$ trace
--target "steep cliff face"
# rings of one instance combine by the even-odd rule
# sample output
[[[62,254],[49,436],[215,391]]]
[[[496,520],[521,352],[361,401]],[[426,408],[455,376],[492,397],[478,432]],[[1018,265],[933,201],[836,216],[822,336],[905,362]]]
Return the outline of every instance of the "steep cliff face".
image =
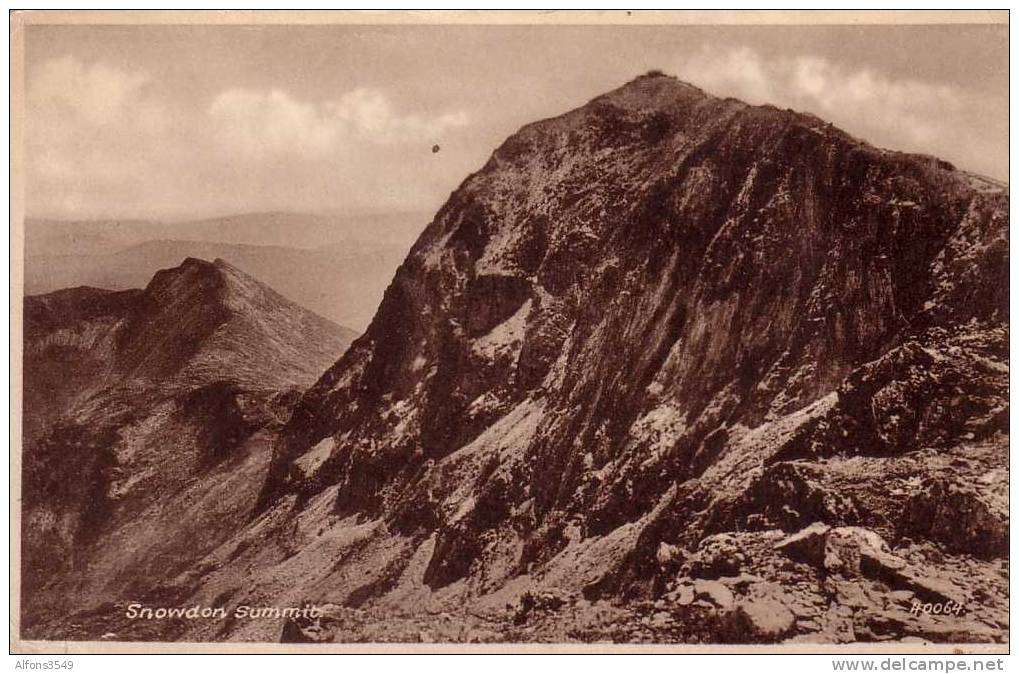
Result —
[[[1005,196],[977,193],[963,174],[932,158],[896,154],[870,147],[810,116],[714,98],[668,77],[645,77],[562,117],[530,125],[502,145],[484,168],[465,182],[444,206],[401,267],[366,335],[305,395],[291,424],[282,463],[329,436],[337,446],[310,488],[339,483],[357,509],[398,497],[427,462],[447,457],[521,404],[535,407],[533,436],[523,439],[519,474],[510,481],[520,503],[532,498],[535,517],[546,523],[558,513],[584,513],[584,530],[602,534],[647,511],[670,483],[698,476],[725,446],[725,428],[755,426],[801,408],[833,390],[853,368],[881,354],[927,323],[999,318],[1007,309],[1003,284]],[[966,267],[983,270],[986,288],[950,289],[946,280],[962,251],[950,250],[956,240],[991,248]]]
[[[1007,193],[935,159],[875,149],[810,116],[713,97],[668,77],[643,77],[564,116],[530,125],[504,143],[485,166],[454,193],[403,264],[367,334],[305,395],[285,432],[262,504],[292,492],[305,500],[333,485],[336,513],[385,518],[396,532],[430,537],[432,549],[421,580],[434,590],[465,578],[481,594],[543,567],[549,576],[565,552],[620,536],[650,516],[669,522],[642,531],[615,572],[574,578],[602,593],[656,576],[653,554],[663,541],[694,546],[711,531],[746,528],[746,520],[719,524],[727,499],[741,503],[757,529],[807,526],[813,517],[846,524],[831,512],[803,507],[793,520],[768,519],[766,510],[794,509],[779,489],[752,501],[769,477],[752,480],[775,453],[793,454],[780,436],[762,444],[753,434],[781,425],[802,445],[802,423],[829,413],[828,436],[813,430],[820,454],[894,455],[974,437],[968,425],[1005,411],[1006,336],[993,328],[1007,320]],[[292,461],[313,446],[322,456],[315,471],[294,470]],[[731,484],[717,476],[735,464],[750,484]],[[899,353],[909,362],[860,366]],[[981,438],[1005,430],[988,421]],[[908,525],[884,521],[890,532]],[[834,394],[838,410],[825,413]]]
[[[148,592],[205,554],[222,537],[233,533],[247,518],[270,456],[264,436],[285,422],[300,392],[355,334],[300,308],[225,262],[187,259],[178,267],[158,272],[145,289],[115,292],[80,287],[25,299],[25,428],[22,457],[24,618],[29,625],[55,613],[102,604],[114,591]]]
[[[531,124],[510,138],[451,196],[401,265],[369,329],[302,396],[284,427],[272,438],[273,458],[250,520],[175,584],[186,601],[227,606],[330,604],[330,614],[315,625],[236,621],[178,626],[189,639],[460,640],[842,641],[920,636],[938,640],[999,640],[1007,627],[1007,565],[1001,562],[1007,515],[1007,190],[933,158],[880,151],[811,116],[711,96],[674,78],[647,75],[558,118]],[[908,617],[913,598],[979,605],[983,617]],[[946,541],[987,541],[971,557]],[[111,628],[131,638],[135,627],[114,621]],[[419,615],[451,615],[445,628]],[[983,578],[979,592],[965,584],[966,575]],[[931,512],[946,522],[924,524]]]

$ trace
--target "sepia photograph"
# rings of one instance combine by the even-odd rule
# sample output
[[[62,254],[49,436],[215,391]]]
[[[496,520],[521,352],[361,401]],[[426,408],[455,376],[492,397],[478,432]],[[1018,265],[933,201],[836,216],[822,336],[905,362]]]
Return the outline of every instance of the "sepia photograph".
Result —
[[[1008,653],[1009,632],[1009,12],[509,11],[37,11],[11,12],[11,648],[13,653],[364,652],[595,652]]]

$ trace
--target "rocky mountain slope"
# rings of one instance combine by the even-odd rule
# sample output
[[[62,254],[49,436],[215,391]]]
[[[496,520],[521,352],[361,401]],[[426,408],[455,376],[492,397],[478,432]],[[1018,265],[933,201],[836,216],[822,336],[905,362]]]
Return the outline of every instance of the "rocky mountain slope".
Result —
[[[25,626],[120,591],[147,584],[151,578],[196,561],[220,538],[243,524],[270,458],[264,435],[285,422],[300,392],[357,335],[297,306],[228,263],[187,259],[180,266],[158,272],[144,290],[111,291],[81,287],[25,298],[24,421],[22,551]]]
[[[226,640],[396,640],[733,642],[800,640],[834,642],[921,638],[939,641],[999,641],[1007,638],[1008,193],[937,159],[876,149],[811,116],[714,97],[670,77],[649,74],[558,118],[536,122],[511,137],[451,196],[400,266],[369,329],[303,394],[284,427],[268,439],[274,455],[248,521],[196,564],[160,584],[163,600],[182,605],[324,605],[327,616],[310,621],[173,621],[144,627],[121,618],[127,596],[58,633],[80,637],[107,631],[119,638]]]

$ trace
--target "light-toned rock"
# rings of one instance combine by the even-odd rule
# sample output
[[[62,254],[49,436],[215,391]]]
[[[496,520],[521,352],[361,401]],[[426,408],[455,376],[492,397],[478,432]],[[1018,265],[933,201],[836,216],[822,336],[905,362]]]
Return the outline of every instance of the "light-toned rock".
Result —
[[[728,620],[729,634],[734,641],[744,643],[777,641],[791,634],[796,627],[796,619],[792,612],[778,600],[771,598],[763,598],[754,600],[742,601],[737,604]]]
[[[696,552],[687,563],[686,568],[690,576],[707,579],[738,575],[747,563],[749,559],[740,542],[735,536],[726,533],[709,536],[702,540]]]
[[[678,606],[687,606],[694,602],[695,597],[694,588],[691,584],[680,584],[665,597]]]
[[[832,527],[822,522],[815,522],[803,529],[787,537],[775,545],[775,549],[793,559],[818,566],[824,565],[827,536]]]
[[[656,560],[663,569],[672,567],[677,568],[683,561],[685,556],[682,549],[678,546],[664,542],[661,542],[656,552]]]
[[[695,581],[693,589],[696,598],[706,600],[723,611],[732,608],[734,601],[734,595],[725,585],[716,580],[709,580],[699,579]]]

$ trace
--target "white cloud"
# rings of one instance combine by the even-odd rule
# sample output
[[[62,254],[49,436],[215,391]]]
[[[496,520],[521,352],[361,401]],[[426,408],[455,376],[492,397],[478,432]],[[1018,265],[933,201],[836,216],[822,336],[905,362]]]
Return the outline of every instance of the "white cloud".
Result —
[[[464,126],[468,123],[468,117],[465,112],[448,113],[431,117],[424,117],[412,114],[401,115],[396,112],[386,97],[380,91],[364,88],[357,88],[345,94],[338,101],[326,105],[335,113],[337,118],[351,125],[352,129],[363,138],[383,143],[432,139],[442,135],[447,129]]]
[[[277,90],[258,92],[239,89],[232,89],[219,95],[210,106],[209,112],[223,134],[223,139],[240,148],[249,149],[251,153],[288,151],[318,155],[329,151],[335,146],[339,130],[326,119],[314,105],[296,101],[283,91]]]
[[[28,78],[27,97],[29,106],[37,111],[59,109],[93,126],[101,126],[117,121],[126,107],[136,100],[149,78],[143,73],[123,71],[101,63],[84,64],[69,55],[45,62]]]
[[[280,88],[225,90],[204,101],[184,100],[169,93],[159,81],[139,69],[65,56],[41,62],[26,73],[26,195],[28,212],[66,217],[100,217],[111,213],[153,217],[181,217],[195,210],[219,212],[287,209],[311,211],[343,208],[413,210],[445,193],[467,169],[446,147],[450,131],[468,124],[466,113],[411,113],[399,110],[382,91],[358,87],[325,101],[303,100]],[[430,152],[431,144],[443,143],[442,163]]]
[[[466,125],[468,119],[464,112],[427,116],[399,113],[383,93],[375,89],[357,88],[336,99],[319,102],[299,101],[282,90],[256,91],[244,89],[231,89],[220,94],[211,104],[209,112],[223,140],[250,155],[283,154],[307,154],[320,157],[333,155],[345,145],[358,142],[386,145],[404,142],[437,140],[449,129]]]
[[[768,103],[814,113],[878,142],[898,139],[912,149],[935,143],[941,134],[950,133],[954,115],[961,114],[966,98],[953,87],[911,79],[896,79],[870,69],[852,69],[815,56],[766,57],[747,47],[735,47],[726,50],[705,49],[689,60],[682,71],[691,81],[716,94],[731,95],[755,104]]]
[[[137,70],[117,68],[100,62],[87,63],[70,56],[63,56],[41,63],[26,74],[25,134],[28,209],[73,210],[98,199],[106,198],[111,187],[128,185],[163,155],[168,148],[164,142],[171,119],[167,106],[152,93],[148,74]]]

